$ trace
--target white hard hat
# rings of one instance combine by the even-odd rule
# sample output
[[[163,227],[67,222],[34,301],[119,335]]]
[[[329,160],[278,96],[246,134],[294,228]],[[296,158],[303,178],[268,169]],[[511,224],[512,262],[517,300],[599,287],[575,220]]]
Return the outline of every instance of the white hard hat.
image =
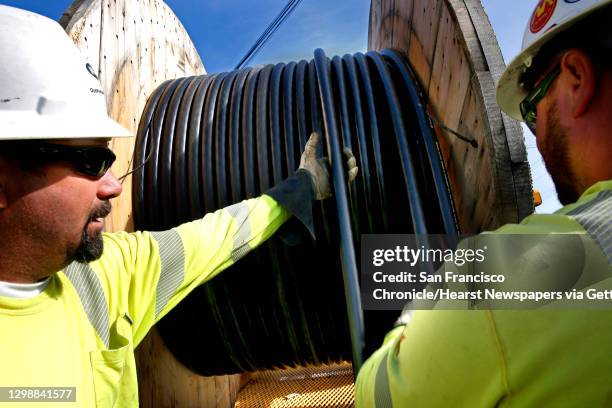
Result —
[[[19,139],[80,138],[100,138],[133,136],[130,132],[108,117],[105,97],[95,72],[83,59],[78,49],[57,22],[40,15],[16,8],[0,5],[0,140]]]
[[[538,53],[544,44],[560,33],[566,30],[593,12],[611,3],[612,0],[539,0],[527,26],[524,33],[521,53],[510,63],[500,78],[497,88],[497,101],[502,110],[515,119],[522,120],[519,105],[529,92],[520,85],[520,76],[531,66],[533,59]]]

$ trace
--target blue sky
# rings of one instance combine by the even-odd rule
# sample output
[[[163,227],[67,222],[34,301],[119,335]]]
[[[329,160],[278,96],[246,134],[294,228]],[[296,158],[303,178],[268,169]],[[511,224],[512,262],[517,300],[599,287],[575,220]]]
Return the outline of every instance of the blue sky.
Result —
[[[311,58],[314,48],[323,48],[329,56],[362,51],[367,47],[369,0],[302,0],[301,4],[249,65],[282,62]],[[260,0],[256,1],[236,0],[165,0],[185,26],[201,56],[208,72],[230,71],[285,4],[287,0]],[[481,0],[490,19],[506,62],[519,53],[523,31],[537,0]],[[551,212],[560,207],[554,188],[535,145],[535,139],[524,126],[525,137],[535,187],[541,191],[544,203],[537,212]],[[68,0],[0,0],[0,4],[6,4],[40,13],[57,20],[72,1]]]

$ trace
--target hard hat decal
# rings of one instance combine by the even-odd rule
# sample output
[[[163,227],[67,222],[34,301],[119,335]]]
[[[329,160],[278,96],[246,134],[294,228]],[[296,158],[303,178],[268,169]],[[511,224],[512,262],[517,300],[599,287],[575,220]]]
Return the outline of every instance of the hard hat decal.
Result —
[[[91,65],[90,63],[86,63],[86,68],[89,73],[96,79],[99,80],[98,76],[97,75],[94,71],[94,69]]]
[[[8,103],[15,100],[19,100],[22,98],[18,97],[13,97],[15,98],[6,98],[0,99],[0,103]]]
[[[532,33],[536,33],[540,31],[546,24],[550,19],[554,13],[557,4],[557,0],[540,0],[538,4],[535,9],[530,22],[530,30]]]

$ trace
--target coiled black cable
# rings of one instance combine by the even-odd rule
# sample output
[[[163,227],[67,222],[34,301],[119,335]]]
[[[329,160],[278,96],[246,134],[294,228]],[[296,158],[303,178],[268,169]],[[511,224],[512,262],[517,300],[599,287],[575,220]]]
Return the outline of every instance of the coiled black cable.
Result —
[[[352,358],[357,367],[361,355],[363,330],[357,285],[355,252],[359,250],[361,233],[458,233],[444,169],[424,100],[415,77],[402,55],[394,51],[360,53],[329,59],[318,49],[313,60],[255,67],[213,75],[183,78],[165,82],[149,97],[138,131],[135,166],[150,161],[134,173],[133,194],[135,228],[149,230],[167,229],[243,199],[256,197],[295,171],[309,133],[318,131],[326,138],[319,154],[331,157],[335,197],[315,205],[316,243],[304,236],[301,245],[289,247],[274,237],[235,265],[195,291],[160,322],[159,328],[166,345],[183,364],[202,375],[222,374],[298,364],[317,364]],[[398,313],[366,312],[366,346],[378,345],[381,337],[392,324]],[[358,178],[346,190],[340,156],[343,147],[352,148],[361,170]]]

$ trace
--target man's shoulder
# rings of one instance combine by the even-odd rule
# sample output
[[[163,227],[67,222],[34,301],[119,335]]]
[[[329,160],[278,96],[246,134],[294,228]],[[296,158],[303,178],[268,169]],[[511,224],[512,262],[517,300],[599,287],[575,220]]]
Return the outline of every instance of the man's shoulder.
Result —
[[[527,217],[518,224],[507,224],[494,231],[484,233],[486,234],[523,234],[527,235],[536,234],[563,233],[584,233],[584,228],[573,218],[565,214],[553,213],[555,214],[533,214]]]
[[[494,231],[488,233],[511,234],[536,234],[559,233],[583,233],[588,232],[590,224],[603,222],[605,223],[612,219],[612,180],[607,180],[595,184],[585,191],[579,199],[574,203],[565,206],[552,214],[533,214],[527,217],[518,224],[507,224]]]

